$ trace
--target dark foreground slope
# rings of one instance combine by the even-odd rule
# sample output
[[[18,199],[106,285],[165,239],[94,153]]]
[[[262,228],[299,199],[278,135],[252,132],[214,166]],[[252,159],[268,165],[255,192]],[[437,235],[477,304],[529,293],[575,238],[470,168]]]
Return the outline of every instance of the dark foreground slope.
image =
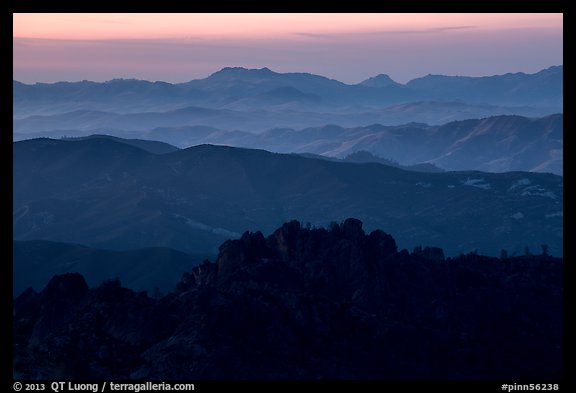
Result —
[[[471,254],[446,260],[439,248],[398,252],[394,238],[379,230],[366,235],[359,220],[351,219],[326,229],[304,229],[295,221],[285,224],[266,239],[261,233],[245,233],[241,239],[223,243],[216,263],[206,262],[185,275],[174,293],[157,300],[121,287],[119,281],[111,281],[91,290],[80,274],[56,275],[41,293],[28,290],[14,301],[14,340],[15,378],[73,379],[78,378],[108,379],[141,378],[147,380],[194,379],[487,379],[545,381],[562,377],[562,259],[542,255],[499,259]]]
[[[284,222],[296,219],[316,225],[324,225],[350,217],[360,218],[369,230],[381,227],[395,236],[401,248],[430,245],[443,247],[449,256],[477,249],[480,253],[498,255],[502,248],[521,254],[527,245],[533,252],[539,250],[541,244],[548,244],[551,255],[562,255],[563,194],[562,177],[549,174],[516,172],[498,174],[477,172],[422,173],[404,170],[380,164],[353,164],[254,150],[204,145],[164,154],[154,154],[118,141],[97,138],[72,142],[46,139],[31,140],[13,143],[14,182],[13,227],[15,240],[46,240],[84,244],[99,248],[124,249],[164,246],[191,253],[212,253],[225,240],[238,237],[246,230],[261,230],[268,234]]]

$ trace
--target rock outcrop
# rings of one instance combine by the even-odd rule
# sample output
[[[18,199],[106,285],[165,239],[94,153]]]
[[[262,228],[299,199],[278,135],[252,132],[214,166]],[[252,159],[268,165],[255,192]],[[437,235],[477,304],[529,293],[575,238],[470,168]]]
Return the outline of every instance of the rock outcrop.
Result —
[[[393,237],[379,230],[365,235],[360,220],[348,219],[327,229],[304,228],[297,220],[287,223],[266,238],[261,232],[243,234],[240,239],[225,242],[215,263],[207,261],[185,274],[173,292],[159,299],[123,288],[117,280],[90,290],[80,275],[55,276],[41,293],[28,290],[14,301],[14,376],[19,378],[114,379],[140,378],[149,380],[190,379],[462,379],[550,380],[562,376],[562,259],[541,255],[499,259],[471,254],[445,259],[441,249],[417,248],[413,253],[398,251]]]

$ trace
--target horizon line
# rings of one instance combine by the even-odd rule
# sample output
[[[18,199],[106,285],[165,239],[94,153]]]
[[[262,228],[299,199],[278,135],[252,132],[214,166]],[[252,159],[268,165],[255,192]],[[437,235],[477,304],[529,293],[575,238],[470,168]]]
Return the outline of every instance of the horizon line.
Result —
[[[431,76],[454,77],[477,78],[501,76],[513,74],[518,74],[533,75],[552,68],[563,67],[563,64],[554,64],[532,73],[520,71],[514,71],[498,74],[468,75],[431,74],[430,73],[411,79],[404,83],[396,81],[390,74],[384,73],[380,73],[369,77],[357,83],[349,83],[343,82],[335,78],[303,71],[279,72],[273,70],[267,66],[259,68],[250,68],[239,66],[226,66],[203,77],[185,80],[180,82],[168,82],[164,80],[159,80],[143,79],[127,77],[120,77],[102,80],[83,79],[77,80],[61,80],[49,82],[38,81],[32,82],[23,82],[17,79],[13,79],[13,82],[17,82],[26,85],[47,84],[70,83],[81,83],[85,82],[96,83],[106,83],[118,81],[134,81],[156,83],[164,83],[174,85],[184,84],[194,81],[206,79],[217,73],[227,69],[239,69],[247,71],[262,71],[267,70],[275,74],[281,75],[300,74],[306,74],[320,77],[336,81],[343,84],[351,86],[359,85],[368,80],[383,75],[388,76],[393,82],[404,86],[415,80]]]

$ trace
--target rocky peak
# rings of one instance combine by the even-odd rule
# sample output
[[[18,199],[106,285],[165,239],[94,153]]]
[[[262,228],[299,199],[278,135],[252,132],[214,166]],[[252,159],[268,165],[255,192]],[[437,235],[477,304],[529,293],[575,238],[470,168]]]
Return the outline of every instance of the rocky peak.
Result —
[[[55,275],[49,282],[41,294],[47,301],[58,298],[63,298],[77,299],[81,298],[87,293],[89,289],[84,277],[78,273],[67,273],[60,275]]]
[[[380,260],[396,253],[397,251],[397,246],[394,238],[390,235],[381,230],[375,230],[368,235],[366,239],[366,246],[368,254],[375,260]]]
[[[238,240],[228,240],[219,247],[219,254],[216,262],[218,278],[221,282],[243,267],[246,259],[246,254],[242,242]]]
[[[385,74],[380,74],[376,76],[368,79],[367,79],[360,83],[361,85],[369,87],[374,87],[378,88],[390,86],[398,86],[399,84],[392,79],[389,75]]]
[[[333,224],[330,231],[323,228],[315,229],[305,228],[296,220],[286,223],[266,239],[261,232],[245,232],[240,239],[227,241],[221,246],[216,266],[218,284],[222,289],[227,288],[235,282],[259,282],[264,286],[273,282],[277,285],[290,285],[292,289],[295,282],[304,282],[313,283],[312,291],[342,299],[350,299],[357,287],[368,288],[372,287],[373,276],[375,271],[385,258],[398,252],[394,239],[383,231],[378,230],[366,235],[363,229],[363,223],[359,219],[349,218],[339,224]],[[280,279],[278,275],[279,270],[284,276],[295,278],[291,280]],[[199,282],[203,279],[188,277],[188,281]]]
[[[353,218],[348,218],[343,222],[342,227],[342,231],[345,238],[352,240],[357,240],[363,238],[365,234],[362,228],[363,224],[360,220]]]
[[[270,241],[277,254],[281,259],[286,260],[290,259],[292,255],[292,251],[294,250],[298,234],[301,228],[300,222],[296,220],[291,221],[283,224],[281,228],[280,228],[274,232]]]
[[[266,67],[259,69],[253,69],[241,67],[226,67],[212,74],[209,78],[216,79],[226,79],[230,78],[234,79],[239,78],[253,78],[270,77],[277,74]]]

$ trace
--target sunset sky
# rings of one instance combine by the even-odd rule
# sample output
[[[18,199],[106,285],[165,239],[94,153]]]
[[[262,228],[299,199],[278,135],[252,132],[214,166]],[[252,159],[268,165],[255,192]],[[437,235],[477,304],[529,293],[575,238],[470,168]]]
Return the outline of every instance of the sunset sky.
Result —
[[[563,14],[95,14],[70,14],[13,14],[13,78],[26,83],[87,80],[101,81],[117,78],[130,78],[182,82],[204,77],[226,66],[241,66],[251,68],[267,67],[278,72],[309,72],[326,76],[348,83],[355,83],[384,72],[401,83],[427,74],[464,75],[480,76],[514,72],[532,72],[563,63]]]

